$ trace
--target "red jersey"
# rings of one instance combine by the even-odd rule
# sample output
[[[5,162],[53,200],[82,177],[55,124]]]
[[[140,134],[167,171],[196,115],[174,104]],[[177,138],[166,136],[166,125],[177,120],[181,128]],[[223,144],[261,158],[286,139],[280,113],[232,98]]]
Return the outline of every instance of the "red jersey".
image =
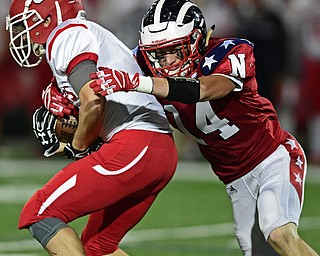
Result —
[[[255,62],[252,43],[243,39],[224,38],[222,39],[212,38],[206,52],[198,63],[197,77],[213,75],[224,75],[232,79],[236,79],[242,84],[241,88],[237,88],[226,96],[220,99],[192,104],[186,104],[162,99],[158,99],[163,106],[170,124],[182,132],[195,138],[204,157],[208,160],[217,176],[225,183],[233,181],[249,172],[275,150],[285,140],[285,131],[282,130],[274,108],[269,100],[260,96],[257,90],[257,83],[255,77]]]

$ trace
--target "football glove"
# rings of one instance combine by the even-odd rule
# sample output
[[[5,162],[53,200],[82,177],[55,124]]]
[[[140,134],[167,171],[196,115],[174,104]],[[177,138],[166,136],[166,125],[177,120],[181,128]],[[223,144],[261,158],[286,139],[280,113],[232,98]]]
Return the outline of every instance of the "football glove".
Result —
[[[44,155],[45,157],[49,157],[55,154],[59,148],[60,144],[60,143],[55,133],[55,127],[56,117],[51,113],[43,106],[42,106],[34,112],[33,117],[33,131],[36,137],[39,141],[44,149]]]
[[[54,78],[53,78],[50,83],[46,88],[46,89],[42,91],[42,98],[44,105],[49,111],[55,115],[60,117],[64,117],[70,115],[76,116],[78,115],[77,110],[77,108],[68,101],[62,94],[59,90],[56,83]]]
[[[95,141],[87,148],[83,150],[78,150],[73,147],[71,143],[67,143],[65,147],[64,146],[64,151],[65,157],[69,159],[78,160],[86,156],[87,156],[93,152],[98,150],[102,145],[103,143],[103,141],[100,137]]]
[[[105,67],[99,67],[99,71],[91,74],[89,78],[94,79],[89,85],[93,90],[95,92],[100,94],[104,96],[111,94],[118,91],[136,91],[148,93],[152,93],[153,89],[153,83],[151,78],[149,77],[140,76],[139,73],[132,74],[122,71]]]

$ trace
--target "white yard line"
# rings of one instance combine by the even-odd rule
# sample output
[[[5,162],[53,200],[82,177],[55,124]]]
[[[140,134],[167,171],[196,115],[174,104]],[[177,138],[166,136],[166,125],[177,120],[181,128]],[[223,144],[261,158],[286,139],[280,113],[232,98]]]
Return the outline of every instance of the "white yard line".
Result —
[[[138,230],[133,230],[129,232],[122,242],[122,244],[129,244],[143,242],[173,240],[198,239],[201,238],[223,236],[233,236],[233,223],[223,223],[219,224],[209,225],[196,226],[173,228],[158,229]],[[8,252],[22,252],[26,250],[30,250],[40,248],[40,245],[34,240],[24,240],[20,241],[0,242],[0,253],[5,251]],[[300,230],[316,230],[320,229],[320,216],[315,217],[307,217],[301,218],[300,225]],[[24,255],[30,255],[29,253]],[[0,254],[1,256],[5,254]],[[12,256],[13,254],[9,254]]]
[[[209,225],[193,226],[188,227],[170,228],[160,229],[140,230],[136,230],[130,231],[122,242],[126,243],[130,243],[151,241],[172,240],[196,239],[201,238],[223,236],[233,235],[233,223],[229,222],[230,223],[225,223]],[[320,215],[315,217],[307,217],[301,218],[299,230],[315,230],[320,229]]]
[[[15,203],[13,204],[20,203],[25,203],[37,189],[41,188],[42,185],[24,185],[18,184],[20,185],[1,185],[0,188],[0,203]]]
[[[123,239],[123,243],[130,243],[151,241],[172,240],[181,240],[197,238],[214,237],[224,235],[233,235],[233,223],[222,223],[220,224],[209,225],[193,226],[188,227],[168,228],[160,229],[138,230],[134,230],[127,234],[127,236]]]
[[[46,177],[53,175],[69,162],[66,160],[19,160],[15,161],[11,160],[5,160],[0,158],[0,178],[9,178],[30,177],[34,176],[41,177],[41,176]],[[216,176],[213,173],[208,163],[204,162],[179,162],[177,170],[174,176],[173,180],[182,181],[216,182],[220,182]],[[30,184],[26,183],[17,185],[13,184],[5,185],[0,185],[0,203],[24,203],[37,189],[41,188],[43,184]],[[310,166],[307,177],[307,183],[320,184],[320,166]]]
[[[40,176],[47,176],[53,175],[58,171],[69,163],[70,163],[70,160],[64,159],[39,159],[35,160],[31,159],[26,160],[12,159],[6,159],[0,158],[0,178],[6,178],[33,176],[35,175]],[[211,169],[209,164],[207,162],[203,161],[194,162],[190,161],[179,161],[176,173],[173,179],[182,180],[205,181],[211,182],[216,181],[220,182]],[[320,166],[309,165],[308,167],[307,182],[314,183],[320,183]]]

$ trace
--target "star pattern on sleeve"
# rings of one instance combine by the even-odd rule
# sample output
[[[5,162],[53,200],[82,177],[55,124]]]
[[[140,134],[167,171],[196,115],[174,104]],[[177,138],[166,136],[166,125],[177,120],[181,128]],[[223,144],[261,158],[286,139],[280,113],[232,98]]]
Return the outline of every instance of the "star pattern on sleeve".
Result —
[[[211,75],[218,66],[225,60],[227,55],[236,47],[240,46],[244,44],[249,45],[252,47],[254,46],[248,41],[243,39],[235,38],[224,38],[226,39],[220,41],[217,45],[209,49],[207,53],[206,52],[204,56],[200,63],[200,69],[203,76]]]
[[[302,169],[303,161],[302,162],[299,155],[295,164],[298,166],[299,166],[300,169]]]
[[[203,65],[203,67],[207,66],[209,69],[210,71],[212,64],[213,64],[217,62],[218,61],[214,59],[215,55],[213,55],[209,57],[205,57],[205,61]]]
[[[226,50],[229,46],[230,45],[235,45],[234,41],[232,40],[225,40],[220,46],[220,47],[224,47]]]
[[[301,177],[301,175],[303,172],[303,166],[304,162],[300,155],[297,155],[297,156],[294,163],[298,168],[294,168],[292,172],[292,174],[295,176],[292,176],[292,183],[293,181],[296,183],[301,187],[303,182],[303,177]],[[285,144],[289,146],[291,151],[298,148],[297,142],[293,139],[287,138]],[[293,158],[292,160],[294,160]],[[300,168],[300,172],[299,170]]]
[[[288,138],[286,142],[284,143],[290,145],[291,149],[292,150],[296,148],[297,149],[298,148],[296,144],[295,140],[291,139]]]
[[[296,177],[295,182],[299,183],[300,187],[302,184],[302,180],[300,176],[300,173],[296,174],[297,173],[294,173],[295,177]]]

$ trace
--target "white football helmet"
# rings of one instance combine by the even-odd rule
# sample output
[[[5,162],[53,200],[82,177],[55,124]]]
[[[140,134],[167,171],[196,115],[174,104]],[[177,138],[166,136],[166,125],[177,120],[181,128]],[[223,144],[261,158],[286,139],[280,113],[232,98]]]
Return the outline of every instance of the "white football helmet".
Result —
[[[32,67],[36,66],[40,63],[45,52],[45,43],[51,31],[63,21],[72,18],[81,17],[85,18],[85,13],[82,0],[12,0],[10,10],[6,20],[6,28],[9,32],[10,36],[9,48],[12,55],[16,62],[22,67]],[[47,22],[49,18],[50,22]]]
[[[195,4],[187,0],[158,0],[152,5],[142,19],[139,47],[146,62],[153,75],[158,77],[171,76],[177,76],[190,77],[195,73],[199,58],[199,54],[205,49],[206,31],[206,23],[201,11]],[[168,47],[180,49],[181,62],[177,65],[173,66],[161,66],[157,54],[160,50]]]

